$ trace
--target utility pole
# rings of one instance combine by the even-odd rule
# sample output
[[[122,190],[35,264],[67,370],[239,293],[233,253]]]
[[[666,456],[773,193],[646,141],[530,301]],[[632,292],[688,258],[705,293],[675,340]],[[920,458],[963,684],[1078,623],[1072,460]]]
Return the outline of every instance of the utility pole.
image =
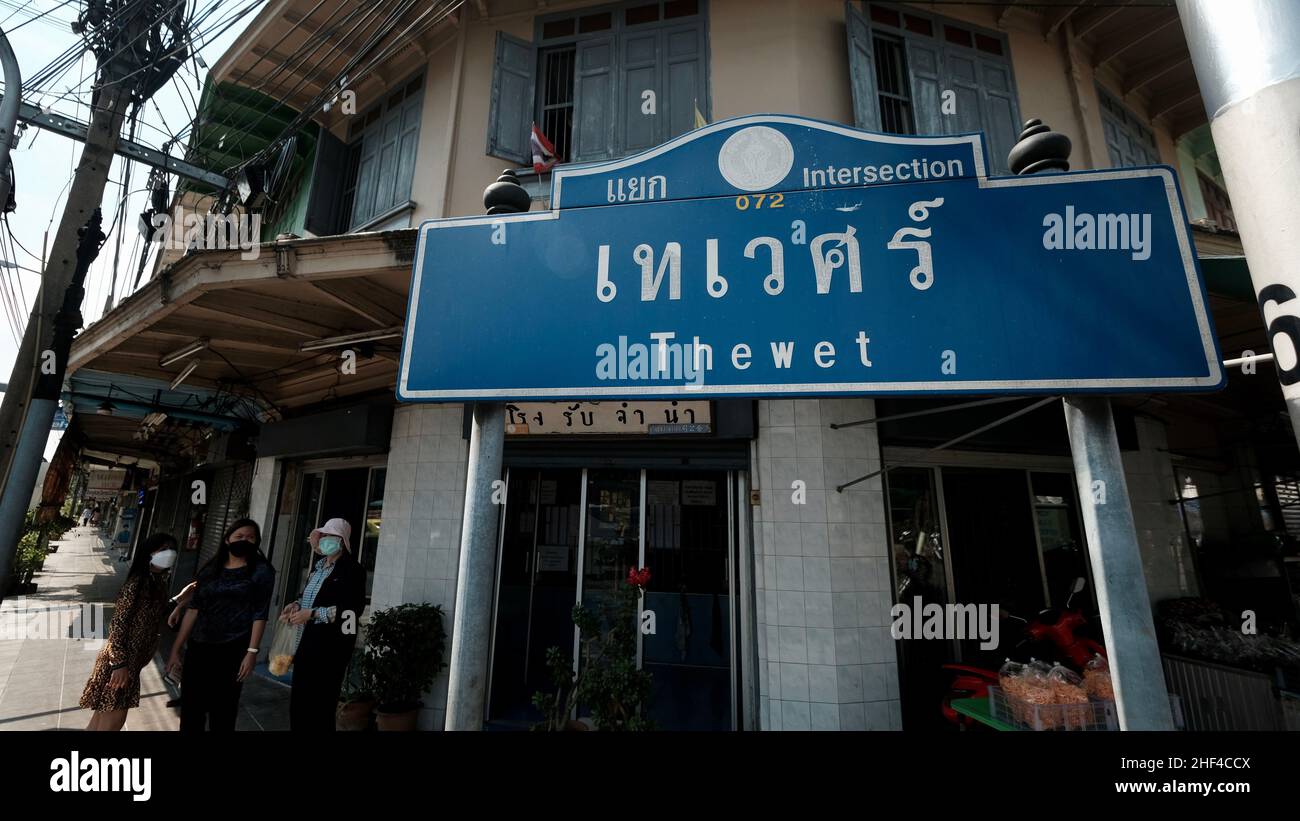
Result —
[[[0,215],[5,211],[11,191],[8,170],[10,159],[10,150],[16,139],[16,127],[21,98],[21,74],[15,54],[4,32],[0,29],[0,67],[3,71],[6,93],[0,101]]]
[[[1214,145],[1234,208],[1235,217],[1274,357],[1274,363],[1295,436],[1300,441],[1300,262],[1300,244],[1296,230],[1300,209],[1296,193],[1300,188],[1300,64],[1295,60],[1300,47],[1300,4],[1273,0],[1238,0],[1230,4],[1211,0],[1177,0],[1177,7],[1209,119]]]
[[[500,506],[494,502],[495,484],[501,477],[505,434],[505,405],[499,402],[474,403],[472,422],[450,653],[449,678],[445,730],[482,730],[484,721],[489,648],[491,640],[492,608]],[[532,200],[512,171],[507,170],[483,192],[488,215],[519,213],[529,210]]]
[[[1173,722],[1131,505],[1109,398],[1097,395],[1065,396],[1063,403],[1081,513],[1114,690],[1120,730],[1174,730]],[[1008,167],[1018,175],[1069,171],[1070,139],[1035,119],[1028,122],[1008,157]]]
[[[99,209],[127,110],[141,81],[150,77],[140,55],[146,55],[149,29],[170,23],[163,12],[169,5],[163,2],[120,3],[109,0],[90,0],[78,23],[83,36],[93,47],[99,61],[98,80],[93,93],[90,127],[42,277],[42,281],[0,410],[0,584],[6,581],[59,395],[47,396],[50,377],[57,376],[60,390],[68,356],[57,351],[58,320],[68,321],[65,296],[77,277],[80,258],[84,257],[83,232]]]

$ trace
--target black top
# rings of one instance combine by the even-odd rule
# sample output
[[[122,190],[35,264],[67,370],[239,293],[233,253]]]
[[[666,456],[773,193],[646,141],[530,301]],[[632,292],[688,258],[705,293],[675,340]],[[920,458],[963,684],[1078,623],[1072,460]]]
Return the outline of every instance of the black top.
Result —
[[[199,611],[191,640],[203,643],[223,643],[237,640],[249,634],[255,621],[268,619],[269,606],[274,586],[274,571],[268,562],[259,562],[254,570],[247,566],[223,570],[208,580],[201,580],[187,607]]]
[[[346,550],[336,561],[335,567],[322,584],[313,601],[313,608],[336,608],[334,619],[329,623],[307,622],[295,656],[295,672],[301,671],[304,658],[310,661],[318,655],[321,662],[340,671],[345,670],[357,638],[365,603],[366,570]]]

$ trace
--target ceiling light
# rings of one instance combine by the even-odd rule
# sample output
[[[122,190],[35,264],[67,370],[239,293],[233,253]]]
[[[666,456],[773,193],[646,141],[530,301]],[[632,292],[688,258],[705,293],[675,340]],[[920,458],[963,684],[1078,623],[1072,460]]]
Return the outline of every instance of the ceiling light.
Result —
[[[325,338],[302,343],[300,347],[300,352],[305,352],[393,338],[400,338],[402,334],[402,326],[394,326],[389,328]]]
[[[209,338],[204,337],[196,340],[177,350],[162,356],[159,361],[159,366],[165,368],[208,348],[210,344]]]
[[[175,390],[196,370],[200,363],[199,359],[192,359],[186,366],[173,380],[170,384],[170,390]]]

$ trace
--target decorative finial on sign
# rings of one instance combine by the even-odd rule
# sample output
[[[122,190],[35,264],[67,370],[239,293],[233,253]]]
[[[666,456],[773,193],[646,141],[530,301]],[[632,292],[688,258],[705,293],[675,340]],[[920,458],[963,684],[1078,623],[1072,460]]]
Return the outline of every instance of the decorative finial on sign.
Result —
[[[506,168],[498,179],[484,190],[484,205],[488,215],[528,212],[531,206],[531,198],[527,190],[523,188],[514,172]]]
[[[1008,155],[1008,166],[1015,175],[1026,175],[1047,172],[1063,172],[1069,170],[1069,158],[1072,148],[1071,140],[1064,134],[1053,131],[1040,120],[1035,118],[1026,122],[1017,142]]]

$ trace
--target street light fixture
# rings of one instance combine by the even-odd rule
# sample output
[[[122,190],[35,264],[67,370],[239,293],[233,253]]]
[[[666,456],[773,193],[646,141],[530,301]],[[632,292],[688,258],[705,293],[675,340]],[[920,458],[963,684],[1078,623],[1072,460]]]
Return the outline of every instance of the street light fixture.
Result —
[[[170,366],[188,357],[207,349],[210,345],[210,340],[205,337],[194,340],[185,346],[170,353],[163,355],[159,360],[159,366],[165,368]]]
[[[305,342],[300,345],[300,352],[306,352],[369,342],[385,339],[402,337],[402,326],[393,326],[388,328],[324,338]]]
[[[199,359],[192,359],[185,367],[173,380],[170,384],[170,390],[175,390],[196,370],[200,363]]]

